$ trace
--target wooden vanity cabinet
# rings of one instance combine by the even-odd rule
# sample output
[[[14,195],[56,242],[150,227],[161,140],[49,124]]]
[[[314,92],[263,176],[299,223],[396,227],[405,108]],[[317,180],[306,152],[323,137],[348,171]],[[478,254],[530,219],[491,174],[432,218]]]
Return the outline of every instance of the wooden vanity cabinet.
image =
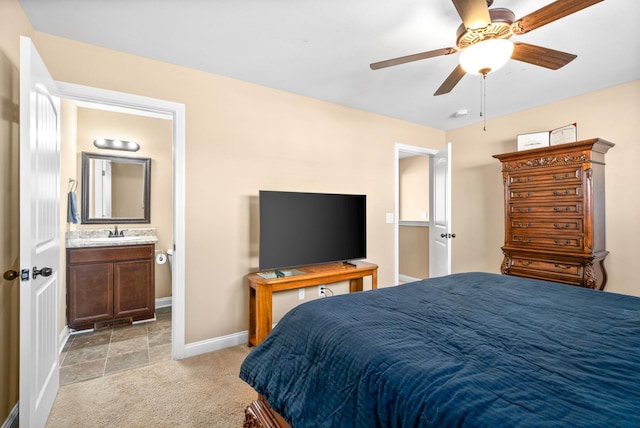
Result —
[[[592,139],[542,148],[503,154],[493,156],[501,161],[504,186],[505,224],[504,258],[501,268],[503,274],[541,279],[601,290],[605,286],[607,277],[604,262],[608,252],[605,248],[605,167],[604,156],[613,144],[601,139]]]
[[[95,323],[115,321],[136,321],[153,318],[155,311],[155,294],[154,263],[155,245],[151,244],[138,245],[74,248],[67,248],[67,321],[70,328],[77,329],[94,328]]]

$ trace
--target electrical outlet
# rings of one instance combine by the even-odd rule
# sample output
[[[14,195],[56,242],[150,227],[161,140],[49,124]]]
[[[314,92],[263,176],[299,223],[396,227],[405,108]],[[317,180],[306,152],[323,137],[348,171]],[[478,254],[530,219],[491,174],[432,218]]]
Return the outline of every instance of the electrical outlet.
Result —
[[[318,286],[318,297],[324,297],[326,295],[324,289],[325,285],[323,284]]]
[[[306,289],[302,288],[298,290],[298,300],[304,300],[305,298],[305,290]]]

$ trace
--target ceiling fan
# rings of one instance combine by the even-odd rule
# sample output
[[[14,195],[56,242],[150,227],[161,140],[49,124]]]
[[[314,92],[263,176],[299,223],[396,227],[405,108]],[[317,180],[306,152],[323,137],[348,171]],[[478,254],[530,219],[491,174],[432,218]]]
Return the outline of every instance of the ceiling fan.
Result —
[[[443,48],[374,63],[370,64],[370,68],[374,70],[429,58],[447,55],[460,52],[459,63],[434,94],[439,95],[449,93],[466,73],[476,74],[485,76],[503,66],[510,58],[554,70],[561,68],[577,57],[576,55],[522,42],[511,42],[510,38],[514,35],[521,35],[593,5],[604,0],[557,0],[517,20],[511,10],[504,8],[489,9],[494,0],[451,0],[462,20],[462,24],[458,27],[456,47]]]

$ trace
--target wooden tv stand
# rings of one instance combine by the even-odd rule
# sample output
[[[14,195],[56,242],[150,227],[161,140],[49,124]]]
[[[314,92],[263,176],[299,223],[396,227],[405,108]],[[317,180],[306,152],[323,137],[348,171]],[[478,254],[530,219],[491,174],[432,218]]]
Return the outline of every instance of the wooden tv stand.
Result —
[[[362,261],[355,261],[353,266],[337,263],[308,266],[296,268],[301,274],[277,278],[265,278],[256,273],[248,275],[249,285],[249,313],[248,346],[257,345],[263,341],[272,329],[272,296],[274,292],[296,289],[348,280],[350,281],[350,292],[363,291],[363,277],[372,276],[372,289],[377,289],[377,265]]]

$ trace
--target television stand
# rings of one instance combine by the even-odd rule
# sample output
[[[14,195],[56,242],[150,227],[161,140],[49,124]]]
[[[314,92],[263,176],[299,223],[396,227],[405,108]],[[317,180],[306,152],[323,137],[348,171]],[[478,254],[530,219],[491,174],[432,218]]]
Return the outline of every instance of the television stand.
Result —
[[[274,292],[309,287],[317,285],[333,283],[348,280],[350,284],[350,292],[363,291],[363,280],[365,276],[372,276],[372,289],[377,289],[377,265],[362,261],[355,261],[348,265],[341,263],[334,263],[301,267],[296,269],[301,272],[295,275],[280,277],[270,277],[266,278],[258,273],[248,274],[249,288],[249,313],[248,346],[255,346],[262,342],[272,329],[272,297]]]

